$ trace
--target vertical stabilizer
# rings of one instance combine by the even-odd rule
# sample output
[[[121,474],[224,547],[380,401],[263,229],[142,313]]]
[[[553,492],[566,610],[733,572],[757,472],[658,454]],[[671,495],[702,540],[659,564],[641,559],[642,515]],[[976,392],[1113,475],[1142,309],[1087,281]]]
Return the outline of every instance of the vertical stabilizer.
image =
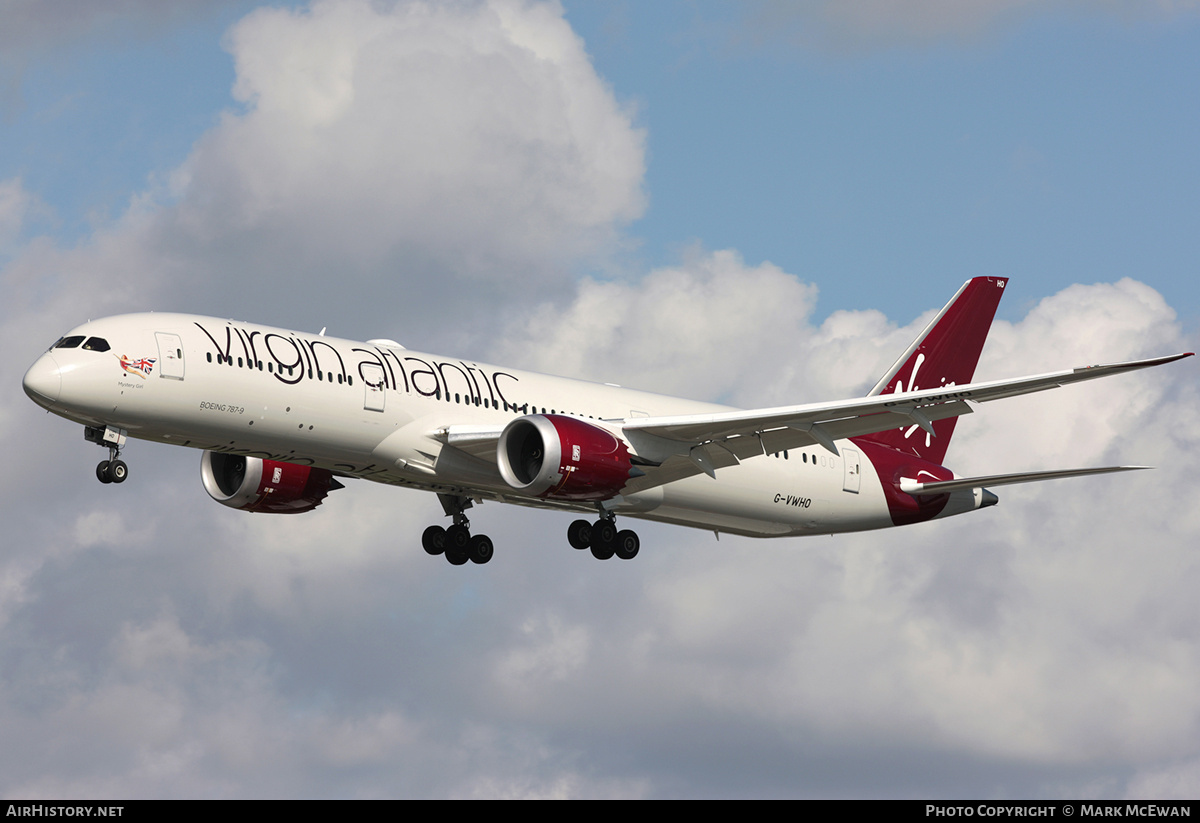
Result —
[[[930,323],[868,394],[872,396],[966,384],[970,382],[1008,278],[980,277],[968,281]],[[933,436],[917,424],[856,438],[879,444],[939,464],[943,463],[957,417],[932,422]]]

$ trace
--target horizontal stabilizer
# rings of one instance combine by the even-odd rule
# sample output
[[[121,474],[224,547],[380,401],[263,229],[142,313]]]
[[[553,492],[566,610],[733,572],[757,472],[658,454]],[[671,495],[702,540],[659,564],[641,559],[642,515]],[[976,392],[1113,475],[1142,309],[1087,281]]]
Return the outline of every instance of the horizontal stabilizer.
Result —
[[[931,495],[991,486],[999,486],[1108,473],[1148,469],[1153,468],[1148,466],[1119,466],[1107,467],[1031,472],[964,478],[942,481],[921,482],[910,478],[900,478],[900,490],[913,495]]]

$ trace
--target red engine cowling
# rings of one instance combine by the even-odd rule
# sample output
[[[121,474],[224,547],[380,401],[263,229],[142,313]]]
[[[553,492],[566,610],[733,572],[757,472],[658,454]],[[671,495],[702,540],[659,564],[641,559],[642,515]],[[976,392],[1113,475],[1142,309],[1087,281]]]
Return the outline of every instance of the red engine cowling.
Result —
[[[319,505],[329,492],[343,487],[328,470],[253,457],[205,451],[202,458],[202,478],[205,489],[214,500],[229,507],[251,512],[295,514],[310,511]]]
[[[627,445],[620,439],[604,429],[574,417],[552,414],[523,416],[509,423],[500,436],[497,449],[498,468],[505,481],[513,488],[538,497],[560,500],[598,501],[614,497],[637,470],[632,465]]]

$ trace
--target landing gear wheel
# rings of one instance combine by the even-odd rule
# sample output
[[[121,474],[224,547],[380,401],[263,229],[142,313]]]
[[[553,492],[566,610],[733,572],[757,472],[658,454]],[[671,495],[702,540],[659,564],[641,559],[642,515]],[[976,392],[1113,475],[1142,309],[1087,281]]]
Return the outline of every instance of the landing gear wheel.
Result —
[[[607,546],[593,545],[591,548],[591,552],[594,557],[599,560],[606,560],[612,558],[615,552],[613,546]]]
[[[471,539],[468,552],[470,560],[477,564],[484,564],[490,561],[494,552],[493,544],[490,538],[485,535],[476,535]]]
[[[570,545],[577,550],[581,550],[588,549],[591,544],[591,532],[592,526],[588,521],[582,520],[576,520],[571,523],[567,531],[567,538]]]
[[[465,564],[470,558],[469,548],[471,541],[470,530],[465,526],[456,524],[446,529],[445,546],[445,556],[450,563],[457,566]]]
[[[460,525],[454,525],[446,529],[446,537],[445,548],[447,552],[453,549],[457,551],[464,551],[468,548],[471,538],[469,529]]]
[[[107,484],[113,482],[111,477],[109,475],[109,470],[110,462],[106,460],[99,463],[96,468],[96,476],[100,483]]]
[[[128,475],[128,468],[126,463],[121,460],[117,459],[110,462],[108,466],[107,473],[113,483],[121,483],[125,481]]]
[[[427,554],[436,556],[443,553],[446,549],[447,539],[446,531],[443,527],[436,525],[432,525],[425,530],[422,535],[422,545]]]
[[[637,534],[631,530],[623,530],[618,533],[616,540],[615,555],[622,560],[629,560],[634,558],[638,554],[640,547],[640,540]]]
[[[602,519],[595,522],[591,528],[590,541],[591,552],[595,558],[602,560],[610,559],[616,551],[617,529],[611,521]]]

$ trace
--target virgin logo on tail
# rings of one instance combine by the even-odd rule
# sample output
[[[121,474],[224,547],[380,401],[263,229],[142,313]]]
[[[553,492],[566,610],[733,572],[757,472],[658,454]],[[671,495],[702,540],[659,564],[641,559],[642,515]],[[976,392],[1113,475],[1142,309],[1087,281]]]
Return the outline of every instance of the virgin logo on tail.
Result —
[[[911,392],[919,391],[920,387],[917,383],[918,373],[926,358],[924,353],[918,353],[914,361],[907,390]],[[917,423],[903,429],[905,439],[909,439],[920,427]],[[894,394],[899,394],[906,391],[903,379],[897,378]],[[946,378],[942,377],[939,382],[945,387],[952,387],[958,384],[954,381],[946,382]],[[925,446],[929,447],[931,443],[931,435],[927,432],[925,436]]]

